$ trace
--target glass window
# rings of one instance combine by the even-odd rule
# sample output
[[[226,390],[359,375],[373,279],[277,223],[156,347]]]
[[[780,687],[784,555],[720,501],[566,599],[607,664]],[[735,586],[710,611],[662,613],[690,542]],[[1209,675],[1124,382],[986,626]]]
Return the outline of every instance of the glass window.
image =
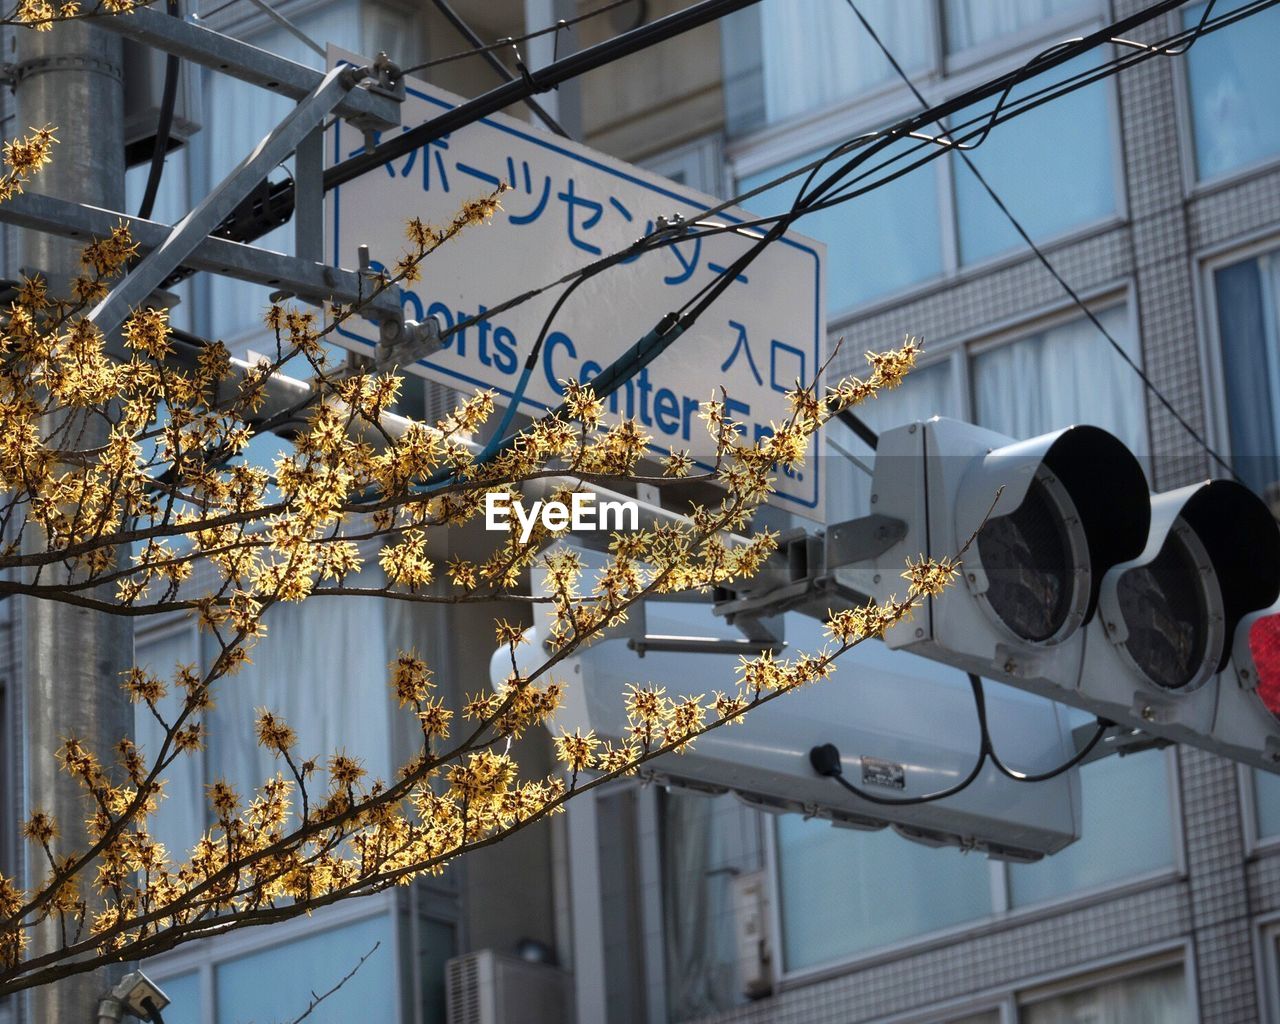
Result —
[[[1280,435],[1280,249],[1218,269],[1213,274],[1220,342],[1224,395],[1233,467],[1244,481],[1269,500],[1276,497],[1280,471],[1277,440]]]
[[[420,1000],[423,1024],[443,1024],[446,1020],[446,964],[456,953],[456,929],[452,924],[422,917],[419,922],[417,951],[421,983]]]
[[[987,858],[948,848],[935,849],[905,840],[892,831],[856,832],[789,813],[776,819],[783,957],[787,970],[802,969],[987,916],[992,910]]]
[[[1107,83],[1099,82],[1057,99],[1024,116],[996,125],[978,148],[968,153],[981,173],[1033,239],[1039,241],[1103,218],[1117,210]],[[961,263],[973,263],[1020,247],[1025,243],[961,159],[953,159]],[[1097,65],[1097,58],[1084,57],[1052,72],[1051,81],[1062,81]],[[952,123],[962,137],[964,123],[995,108],[995,98],[956,114]],[[1039,79],[1013,91],[1012,99],[1045,86]]]
[[[204,1024],[199,971],[191,971],[186,973],[156,981],[159,987],[169,999],[170,1003],[163,1011],[165,1024]]]
[[[397,986],[391,917],[379,916],[310,935],[222,963],[215,970],[217,1024],[249,1024],[253,1022],[294,1020],[307,1008],[313,994],[328,991],[377,945],[371,956],[345,984],[316,1007],[307,1021],[317,1024],[347,1024],[351,1021],[397,1020]]]
[[[1017,908],[1122,881],[1174,865],[1174,823],[1166,752],[1149,751],[1124,757],[1110,756],[1080,769],[1082,813],[1081,838],[1057,854],[1033,864],[1010,864],[1009,869],[1010,903]]]
[[[1001,36],[1021,32],[1050,19],[1075,11],[1086,11],[1097,6],[1097,0],[944,0],[943,8],[946,45],[948,53],[954,53],[988,42]]]
[[[1175,965],[1157,971],[1105,983],[1091,988],[1028,1003],[1020,1008],[1019,1019],[1022,1024],[1159,1024],[1190,1024],[1193,1019],[1182,966]]]
[[[787,813],[776,818],[778,886],[784,969],[792,971],[836,960],[988,916],[992,913],[989,861],[983,856],[949,848],[935,849],[907,840],[888,828],[875,832],[857,831]],[[966,676],[957,669],[871,643],[854,649],[841,656],[839,674],[847,682],[856,682],[859,675],[902,676],[904,685],[921,678],[968,691]],[[786,620],[787,639],[798,650],[818,650],[820,623],[794,614]],[[970,734],[975,757],[980,740],[976,718],[955,724],[961,738]],[[877,714],[876,702],[868,702],[868,715]]]
[[[1260,840],[1280,836],[1280,775],[1254,769],[1251,773],[1254,791],[1256,835]]]
[[[934,163],[917,169],[887,185],[852,200],[802,218],[794,224],[797,231],[827,244],[827,299],[829,311],[840,312],[943,273],[941,233],[938,215],[938,165]],[[789,211],[806,177],[801,175],[746,201],[749,211],[763,216]],[[824,155],[815,153],[742,179],[738,186],[745,192]],[[822,174],[829,174],[840,165],[836,160]],[[890,156],[903,143],[899,143],[884,152]]]
[[[732,881],[739,874],[761,869],[760,815],[730,795],[713,797],[674,790],[662,795],[662,869],[666,941],[669,1015],[673,1021],[690,1020],[746,1002],[739,976]]]
[[[767,0],[725,20],[723,43],[727,119],[730,134],[738,134],[769,124],[775,124],[855,96],[895,78],[894,71],[844,0],[809,0],[802,9],[791,0]],[[930,0],[863,0],[859,7],[895,57],[909,72],[926,66],[930,59],[928,31]]]
[[[1135,452],[1146,452],[1145,406],[1142,383],[1089,320],[1082,317],[974,355],[971,366],[975,421],[983,426],[1021,439],[1077,423],[1095,424],[1112,432]],[[1140,365],[1140,356],[1126,307],[1117,306],[1098,314],[1100,322]]]
[[[1271,8],[1251,16],[1246,23],[1237,24],[1196,41],[1186,58],[1197,178],[1206,179],[1240,168],[1280,153],[1280,122],[1274,116],[1274,98],[1280,91],[1280,64],[1274,59],[1276,46],[1280,38],[1280,9]],[[1191,26],[1198,22],[1206,5],[1198,4],[1183,11],[1184,25]],[[1214,18],[1244,5],[1244,0],[1221,0],[1213,9]]]
[[[151,832],[165,847],[173,864],[183,862],[203,831],[206,820],[201,753],[179,755],[166,774],[165,797],[151,823]],[[197,636],[193,623],[183,623],[177,627],[136,637],[135,658],[138,665],[166,682],[169,693],[159,702],[159,713],[171,724],[181,711],[184,692],[173,683],[178,665],[199,664]],[[157,755],[164,739],[164,730],[145,704],[135,705],[134,721],[135,739],[149,761]]]

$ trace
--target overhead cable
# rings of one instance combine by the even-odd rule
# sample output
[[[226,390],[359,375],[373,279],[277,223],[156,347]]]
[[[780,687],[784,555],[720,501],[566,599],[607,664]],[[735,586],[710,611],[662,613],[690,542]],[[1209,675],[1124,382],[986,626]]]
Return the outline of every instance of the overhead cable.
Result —
[[[1207,441],[1203,436],[1175,407],[1126,350],[1107,329],[1096,314],[1083,300],[1052,263],[980,170],[964,147],[955,147],[960,158],[1041,264],[1149,391],[1198,445],[1223,469],[1234,478],[1239,479],[1232,467]],[[848,5],[873,41],[921,106],[927,110],[931,106],[853,0],[846,0]],[[1202,13],[1198,28],[1203,29],[1217,1],[1209,0]],[[1192,36],[1177,53],[1183,55],[1199,37],[1199,33]],[[947,128],[939,121],[937,125],[946,138]],[[1149,52],[1168,54],[1169,50],[1153,50]]]

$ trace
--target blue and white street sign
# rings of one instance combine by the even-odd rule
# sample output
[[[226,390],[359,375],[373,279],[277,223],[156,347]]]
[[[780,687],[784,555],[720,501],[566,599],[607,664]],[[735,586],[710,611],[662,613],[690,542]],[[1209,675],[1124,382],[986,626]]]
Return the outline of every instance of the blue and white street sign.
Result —
[[[653,230],[659,217],[694,217],[717,200],[659,176],[497,114],[431,143],[329,193],[326,206],[326,250],[337,265],[353,265],[359,245],[368,245],[376,266],[392,267],[408,248],[404,227],[413,216],[435,225],[448,224],[464,202],[509,184],[492,224],[467,230],[424,261],[420,280],[402,292],[408,319],[438,318],[444,329],[624,248]],[[789,416],[785,393],[799,378],[808,382],[824,361],[826,338],[822,244],[790,233],[766,250],[685,335],[608,399],[609,414],[635,417],[652,436],[655,453],[686,449],[705,467],[714,445],[697,413],[699,403],[727,391],[732,417],[758,437]],[[519,411],[534,417],[559,403],[563,379],[589,380],[650,330],[665,313],[678,309],[750,245],[752,238],[730,232],[703,238],[690,238],[611,268],[578,287],[552,323]],[[408,369],[464,392],[489,387],[508,402],[527,357],[560,290],[553,290],[451,336],[442,350]],[[779,473],[777,505],[821,519],[823,498],[821,459],[813,458],[795,475]],[[454,95],[410,78],[401,118],[407,127],[421,123],[462,102]],[[364,151],[365,136],[340,120],[329,133],[326,158],[332,164]],[[338,341],[356,351],[369,353],[377,340],[376,326],[363,322],[346,324]],[[750,215],[736,209],[716,216],[715,223],[746,221]],[[330,63],[358,58],[331,49]]]

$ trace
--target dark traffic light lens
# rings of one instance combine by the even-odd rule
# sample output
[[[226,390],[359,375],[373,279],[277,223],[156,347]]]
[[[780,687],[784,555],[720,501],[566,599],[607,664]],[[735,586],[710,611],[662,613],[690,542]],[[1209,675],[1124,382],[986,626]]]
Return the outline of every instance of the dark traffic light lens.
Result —
[[[1207,624],[1208,613],[1202,576],[1184,538],[1175,531],[1170,533],[1158,556],[1149,564],[1125,573],[1118,582],[1117,597],[1128,635],[1125,647],[1133,661],[1155,684],[1168,689],[1178,689],[1190,683],[1204,663],[1208,639]]]
[[[1256,693],[1266,708],[1275,718],[1280,719],[1280,615],[1268,615],[1258,618],[1249,629],[1248,642],[1256,673]]]
[[[988,521],[978,534],[976,542],[979,559],[988,581],[986,599],[997,616],[1020,638],[1038,642],[1050,639],[1064,626],[1071,609],[1075,576],[1075,566],[1064,517],[1038,476],[1032,482],[1021,505],[1012,513]]]

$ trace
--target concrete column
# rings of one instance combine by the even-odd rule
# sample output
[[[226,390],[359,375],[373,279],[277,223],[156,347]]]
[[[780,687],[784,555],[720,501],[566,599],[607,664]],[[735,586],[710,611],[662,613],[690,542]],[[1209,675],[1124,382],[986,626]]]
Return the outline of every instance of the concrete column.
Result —
[[[132,732],[132,711],[121,690],[119,673],[133,661],[131,621],[49,602],[25,600],[21,612],[24,676],[25,795],[27,809],[38,807],[55,815],[62,831],[54,850],[61,855],[87,847],[83,823],[86,810],[80,785],[60,771],[53,753],[68,734],[83,738],[109,765],[114,743]],[[50,124],[58,128],[52,161],[29,187],[34,191],[114,209],[124,208],[122,63],[120,37],[81,21],[55,25],[49,32],[18,32],[16,96],[19,128]],[[107,969],[72,977],[29,993],[26,1004],[28,1021],[85,1024],[95,1020],[97,999],[110,987]],[[54,287],[79,270],[79,245],[27,231],[20,242],[20,265],[47,273]],[[33,934],[31,952],[35,956],[60,946],[61,936],[57,921],[48,921]],[[43,852],[27,849],[28,882],[34,886],[48,871]],[[36,549],[43,538],[25,537],[24,544]],[[90,916],[99,905],[88,891]],[[93,444],[92,425],[81,443]],[[41,578],[53,583],[56,572]]]

